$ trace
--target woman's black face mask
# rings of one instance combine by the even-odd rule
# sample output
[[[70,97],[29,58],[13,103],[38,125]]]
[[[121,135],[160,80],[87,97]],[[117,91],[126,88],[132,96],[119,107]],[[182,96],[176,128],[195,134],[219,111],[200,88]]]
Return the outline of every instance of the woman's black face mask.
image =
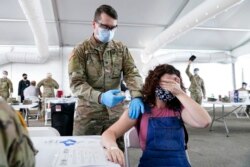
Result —
[[[159,86],[157,86],[155,92],[156,97],[157,97],[161,100],[165,102],[167,102],[171,101],[175,98],[177,98],[169,91],[165,90]]]

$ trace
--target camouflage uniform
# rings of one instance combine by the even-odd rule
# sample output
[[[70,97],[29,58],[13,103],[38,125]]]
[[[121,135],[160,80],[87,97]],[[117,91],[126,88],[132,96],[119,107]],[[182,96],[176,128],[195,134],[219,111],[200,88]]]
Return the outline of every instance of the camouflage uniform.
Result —
[[[8,97],[9,99],[10,93],[14,92],[13,91],[13,88],[11,80],[10,80],[7,78],[0,78],[0,96],[2,96],[6,101]]]
[[[44,118],[45,113],[45,109],[44,104],[45,98],[55,97],[54,89],[58,89],[59,87],[58,83],[53,79],[51,78],[46,78],[42,80],[37,84],[37,86],[40,92],[40,87],[43,86],[43,90],[42,97],[43,98],[42,103],[41,117]]]
[[[43,92],[42,97],[55,97],[54,89],[58,89],[59,87],[58,83],[53,79],[51,78],[47,78],[42,80],[37,84],[38,89],[39,87],[39,90],[42,85],[43,87]]]
[[[75,47],[69,61],[69,80],[71,89],[74,95],[78,96],[79,99],[76,113],[76,117],[74,121],[74,126],[73,135],[99,135],[118,119],[124,110],[123,104],[119,104],[113,108],[109,108],[99,103],[98,99],[100,94],[111,89],[120,89],[121,73],[123,72],[124,79],[130,92],[132,97],[142,97],[141,93],[142,79],[135,65],[132,57],[127,48],[121,42],[117,42],[113,40],[105,44],[101,44],[96,42],[93,36],[76,47]]]
[[[22,126],[21,121],[18,116],[16,112],[17,111],[12,110],[9,106],[2,101],[0,101],[0,167],[34,167],[35,165],[35,150],[31,141],[29,138],[27,130]]]
[[[191,83],[189,89],[191,96],[191,98],[197,102],[197,103],[201,104],[202,102],[202,94],[203,92],[203,96],[206,97],[206,93],[203,79],[198,75],[193,75],[191,74],[189,68],[190,70],[190,65],[188,65],[186,70],[186,74],[187,74]]]

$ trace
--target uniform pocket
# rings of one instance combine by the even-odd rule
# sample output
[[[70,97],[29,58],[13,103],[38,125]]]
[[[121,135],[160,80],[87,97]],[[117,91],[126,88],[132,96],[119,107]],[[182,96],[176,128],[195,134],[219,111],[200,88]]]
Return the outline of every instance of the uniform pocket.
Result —
[[[99,78],[100,75],[101,77],[102,71],[101,73],[102,69],[101,63],[97,54],[88,54],[86,64],[86,73],[88,77],[88,78],[95,79]]]
[[[1,90],[2,90],[6,89],[6,91],[8,87],[8,83],[4,81],[5,82],[1,82],[0,89]]]

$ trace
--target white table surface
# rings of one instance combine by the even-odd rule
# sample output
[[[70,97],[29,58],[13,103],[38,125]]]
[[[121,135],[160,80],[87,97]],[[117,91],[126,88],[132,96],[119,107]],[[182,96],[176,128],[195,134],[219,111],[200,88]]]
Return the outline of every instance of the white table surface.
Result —
[[[30,137],[38,137],[53,136],[60,136],[60,134],[55,128],[51,127],[27,127],[29,134]]]
[[[202,101],[202,105],[205,107],[209,107],[210,106],[215,105],[222,106],[220,105],[229,106],[233,106],[246,105],[250,105],[250,101],[242,102],[223,102],[219,101],[211,102],[204,101],[203,103]]]
[[[29,109],[38,105],[38,103],[34,103],[26,105],[25,105],[21,103],[17,104],[19,105],[10,105],[16,110],[18,110],[23,108],[24,109]]]
[[[54,136],[52,137],[31,137],[32,142],[34,143],[34,147],[38,150],[38,152],[36,156],[36,167],[52,167],[56,160],[58,155],[61,151],[60,150],[71,147],[72,146],[67,146],[61,141],[73,140],[77,142],[72,145],[78,147],[83,146],[94,148],[93,149],[98,147],[98,149],[102,148],[101,143],[101,137],[99,136]],[[106,165],[101,165],[103,167],[119,167],[119,165],[105,160],[106,161]],[[99,151],[95,153],[98,154],[105,156],[105,154],[103,154],[103,151]],[[95,165],[91,165],[91,167],[100,167],[100,165]],[[90,167],[90,164],[86,166]],[[76,167],[74,166],[72,165],[72,167]]]

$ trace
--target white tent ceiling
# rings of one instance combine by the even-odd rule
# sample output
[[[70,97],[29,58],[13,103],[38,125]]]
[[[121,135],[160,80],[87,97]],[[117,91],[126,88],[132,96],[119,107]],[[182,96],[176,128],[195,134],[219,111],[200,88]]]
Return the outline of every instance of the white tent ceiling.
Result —
[[[127,0],[125,1],[111,0],[40,0],[48,33],[48,46],[58,46],[62,47],[69,46],[73,46],[87,38],[89,38],[92,32],[91,24],[93,19],[93,15],[96,8],[102,4],[108,4],[114,7],[118,13],[118,28],[115,39],[121,41],[132,49],[143,49],[148,46],[153,39],[184,16],[191,12],[197,7],[205,1],[203,0],[159,0],[155,1],[149,0]],[[192,28],[191,30],[172,41],[161,47],[162,50],[173,50],[191,52],[224,52],[229,53],[236,57],[245,54],[250,53],[250,24],[249,20],[250,12],[250,0],[246,0],[241,3],[211,18],[198,26]],[[2,0],[0,3],[0,45],[8,46],[29,45],[35,45],[34,37],[24,13],[17,0]]]

